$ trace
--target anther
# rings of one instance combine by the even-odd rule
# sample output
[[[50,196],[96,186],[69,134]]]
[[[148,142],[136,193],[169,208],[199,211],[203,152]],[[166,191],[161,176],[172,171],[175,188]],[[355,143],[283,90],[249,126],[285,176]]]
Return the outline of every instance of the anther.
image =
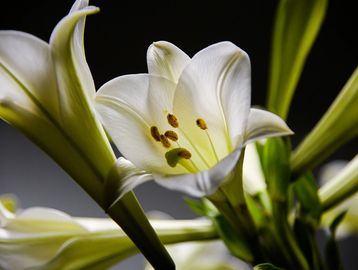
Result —
[[[170,148],[171,144],[167,138],[162,134],[160,136],[160,141],[165,148]]]
[[[159,129],[155,126],[152,126],[150,129],[151,135],[154,139],[155,140],[159,142],[161,141]]]
[[[169,130],[164,133],[165,137],[173,141],[177,141],[178,140],[178,136],[176,132]]]
[[[180,127],[179,126],[178,120],[175,115],[171,114],[168,114],[167,117],[168,122],[172,127],[176,128]]]
[[[179,152],[178,150],[178,156],[185,159],[190,159],[192,155],[191,154],[189,151],[183,148],[181,148]]]
[[[208,127],[204,119],[200,118],[199,117],[196,121],[197,126],[203,130],[209,129],[208,128]]]

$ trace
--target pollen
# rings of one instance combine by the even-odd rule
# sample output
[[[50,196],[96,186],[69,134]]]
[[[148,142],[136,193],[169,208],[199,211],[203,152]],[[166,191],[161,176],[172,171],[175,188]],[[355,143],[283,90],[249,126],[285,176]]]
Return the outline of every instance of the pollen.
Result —
[[[209,129],[208,128],[208,127],[204,119],[200,118],[199,117],[196,121],[197,126],[203,130]]]
[[[161,134],[160,137],[160,141],[165,148],[169,148],[171,147],[171,143],[170,142],[165,135]]]
[[[179,152],[178,150],[178,153],[177,153],[179,157],[186,159],[190,159],[192,157],[191,153],[187,150],[183,148],[181,148]]]
[[[177,141],[178,140],[178,136],[176,132],[169,130],[164,133],[165,137],[173,141]]]
[[[180,127],[179,126],[178,120],[175,115],[169,113],[167,116],[168,123],[173,127],[176,128]]]
[[[152,126],[150,129],[151,135],[154,139],[154,140],[159,142],[161,141],[159,129],[155,126]]]

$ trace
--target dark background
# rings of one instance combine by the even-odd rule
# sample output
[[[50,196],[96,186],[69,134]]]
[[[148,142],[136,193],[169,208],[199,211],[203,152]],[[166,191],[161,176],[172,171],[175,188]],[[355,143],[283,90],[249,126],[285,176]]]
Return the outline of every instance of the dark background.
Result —
[[[203,48],[215,42],[226,40],[232,41],[248,53],[252,63],[252,105],[264,105],[267,85],[271,29],[277,1],[165,1],[148,1],[144,2],[107,0],[90,2],[101,8],[101,13],[87,17],[85,44],[87,57],[97,88],[110,79],[125,74],[146,72],[146,49],[153,41],[166,40],[175,44],[191,56]],[[295,95],[287,123],[295,132],[292,143],[296,145],[320,118],[334,99],[358,63],[358,48],[356,10],[354,1],[330,1],[327,16],[317,40],[308,59]],[[72,215],[104,217],[101,209],[51,160],[21,134],[4,123],[0,121],[0,193],[16,193],[23,203],[23,207],[39,205],[57,208],[65,211]],[[0,20],[0,29],[13,29],[31,33],[47,41],[55,25],[69,10],[73,1],[17,1],[13,4],[2,0]],[[136,192],[146,210],[161,210],[177,218],[190,218],[194,216],[181,200],[181,194],[166,190],[151,183],[139,187]],[[354,254],[358,247],[357,240],[350,239],[343,242],[343,251],[346,257],[346,265],[354,265]],[[357,153],[357,143],[351,142],[333,155],[330,159],[350,159]],[[138,269],[138,257],[122,264],[118,269]]]

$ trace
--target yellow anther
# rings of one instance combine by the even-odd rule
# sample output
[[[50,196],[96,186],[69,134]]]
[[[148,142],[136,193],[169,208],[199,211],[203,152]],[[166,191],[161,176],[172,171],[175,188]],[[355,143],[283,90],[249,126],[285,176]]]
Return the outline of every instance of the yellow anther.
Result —
[[[171,114],[168,114],[167,117],[168,122],[172,127],[176,128],[180,127],[179,126],[178,120],[175,115]]]
[[[162,134],[160,136],[160,141],[165,148],[170,148],[171,146],[171,144],[167,138]]]
[[[208,127],[204,119],[200,118],[199,117],[196,121],[197,126],[203,130],[209,129],[208,128]]]
[[[191,154],[189,151],[183,148],[181,148],[179,152],[178,150],[178,156],[185,159],[190,159],[192,155]]]
[[[165,137],[173,141],[177,141],[178,140],[178,136],[176,132],[169,130],[164,133]]]
[[[151,135],[154,139],[155,140],[159,142],[161,141],[159,129],[155,126],[152,126],[150,129]]]

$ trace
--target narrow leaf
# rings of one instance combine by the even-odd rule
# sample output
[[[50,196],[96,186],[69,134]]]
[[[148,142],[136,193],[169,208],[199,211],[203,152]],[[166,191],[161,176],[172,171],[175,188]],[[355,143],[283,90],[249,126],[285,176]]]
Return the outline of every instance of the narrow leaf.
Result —
[[[358,134],[358,68],[356,68],[354,72],[341,91],[335,100],[314,128],[298,146],[293,153],[291,161],[291,166],[293,171],[298,172],[314,168],[316,166],[336,150],[350,140],[356,138]]]
[[[268,109],[279,115],[286,120],[292,98],[309,52],[314,42],[326,12],[327,0],[281,0],[278,5],[274,26],[271,56],[270,79],[268,103]]]

